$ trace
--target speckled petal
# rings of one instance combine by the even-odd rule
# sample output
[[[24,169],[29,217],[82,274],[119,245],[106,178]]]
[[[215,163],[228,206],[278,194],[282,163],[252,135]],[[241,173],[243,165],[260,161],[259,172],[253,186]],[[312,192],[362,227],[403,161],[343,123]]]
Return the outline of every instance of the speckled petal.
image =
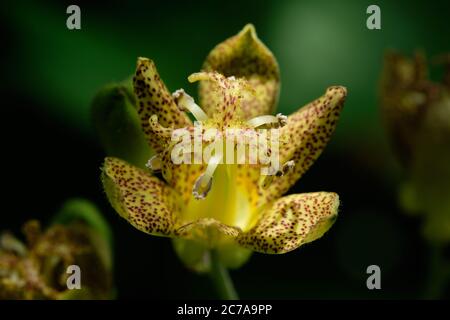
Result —
[[[210,52],[205,61],[202,69],[209,72],[215,71],[226,76],[233,76],[245,78],[256,91],[256,95],[246,95],[243,99],[241,107],[244,119],[248,119],[260,115],[272,113],[276,107],[279,95],[280,81],[279,67],[275,58],[271,52],[258,38],[253,25],[248,24],[236,35],[226,40],[218,45]],[[205,111],[210,115],[214,114],[215,110],[214,100],[211,96],[211,84],[206,82],[202,82],[199,87],[200,93],[200,102]]]
[[[182,237],[186,239],[203,241],[209,245],[209,247],[215,247],[223,235],[233,238],[239,237],[240,230],[239,228],[230,226],[223,223],[213,218],[202,218],[197,220],[190,223],[184,225],[178,229],[177,228],[177,233]]]
[[[103,186],[109,200],[114,209],[124,218],[130,222],[134,227],[149,234],[161,236],[175,236],[177,225],[176,213],[178,212],[176,195],[172,189],[165,185],[162,181],[143,170],[133,166],[122,160],[110,157],[105,159],[102,175]]]
[[[152,60],[145,58],[138,58],[136,73],[133,79],[134,89],[137,101],[138,112],[142,128],[148,140],[150,145],[157,153],[161,152],[164,146],[158,138],[154,135],[149,123],[150,117],[155,114],[158,116],[158,121],[162,127],[173,128],[179,128],[191,125],[191,121],[187,115],[177,107],[170,93],[161,79]]]
[[[244,247],[263,253],[276,254],[285,253],[295,249],[304,244],[315,240],[321,237],[332,225],[336,219],[339,205],[339,198],[337,194],[325,192],[319,192],[315,193],[295,194],[278,199],[268,210],[264,211],[256,225],[247,232],[240,234],[236,239],[238,243]]]
[[[292,160],[294,161],[294,166],[288,173],[280,177],[274,177],[273,181],[268,187],[266,191],[267,200],[269,201],[278,197],[285,193],[309,168],[319,156],[327,144],[337,124],[340,114],[343,107],[347,92],[345,87],[335,86],[327,89],[325,94],[318,99],[310,103],[288,117],[288,121],[287,125],[281,128],[280,157],[280,163],[285,163]]]

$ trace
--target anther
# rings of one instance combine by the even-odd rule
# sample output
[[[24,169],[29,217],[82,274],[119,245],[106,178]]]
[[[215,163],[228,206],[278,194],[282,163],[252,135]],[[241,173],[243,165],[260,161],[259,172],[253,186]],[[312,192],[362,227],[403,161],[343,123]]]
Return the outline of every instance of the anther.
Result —
[[[145,166],[154,172],[157,172],[161,170],[162,166],[161,157],[160,159],[159,155],[153,155],[148,161]]]
[[[258,116],[247,121],[247,123],[250,127],[255,128],[259,127],[263,125],[269,125],[269,124],[273,125],[277,125],[280,127],[286,126],[287,122],[287,116],[283,115],[279,112],[276,116],[270,115],[266,115]]]
[[[174,99],[175,102],[180,110],[184,111],[188,111],[194,116],[196,120],[200,121],[204,121],[208,119],[208,117],[204,111],[196,104],[193,98],[184,91],[184,89],[177,89],[172,95]]]
[[[262,188],[266,189],[273,181],[275,176],[276,177],[281,177],[289,173],[295,166],[295,161],[291,160],[283,164],[281,168],[275,171],[274,170],[270,172],[270,174],[265,176],[262,182]]]

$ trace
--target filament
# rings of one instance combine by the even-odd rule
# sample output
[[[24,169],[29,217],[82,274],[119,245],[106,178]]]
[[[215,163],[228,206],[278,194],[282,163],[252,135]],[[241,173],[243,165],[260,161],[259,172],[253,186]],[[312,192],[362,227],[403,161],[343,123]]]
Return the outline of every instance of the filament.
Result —
[[[188,111],[194,116],[196,120],[200,121],[204,121],[208,119],[208,117],[204,111],[196,104],[193,98],[184,91],[184,89],[177,89],[172,95],[178,107],[183,111]]]

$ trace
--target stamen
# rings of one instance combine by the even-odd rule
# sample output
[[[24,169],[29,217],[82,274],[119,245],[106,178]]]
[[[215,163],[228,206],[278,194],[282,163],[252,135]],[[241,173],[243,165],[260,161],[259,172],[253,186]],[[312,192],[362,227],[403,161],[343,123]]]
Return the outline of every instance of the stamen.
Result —
[[[268,115],[258,116],[247,121],[247,124],[253,128],[255,128],[268,124],[276,124],[280,127],[286,126],[287,122],[287,116],[283,115],[279,112],[276,116],[270,115]]]
[[[287,125],[288,119],[288,117],[287,116],[282,114],[283,113],[279,113],[275,116],[279,119],[278,120],[280,127],[282,127],[286,125]]]
[[[276,172],[278,173],[274,174],[278,177],[283,176],[289,172],[293,169],[295,165],[295,161],[294,160],[290,160],[283,164],[282,168]]]
[[[283,164],[283,166],[273,174],[265,176],[262,182],[262,188],[266,189],[273,181],[274,177],[280,177],[285,175],[291,171],[294,167],[295,165],[295,161],[291,160]]]
[[[219,154],[214,156],[210,158],[206,171],[198,178],[194,184],[193,191],[193,195],[195,199],[199,200],[204,199],[210,190],[212,186],[212,181],[214,173],[219,163],[221,162],[223,155]]]
[[[162,162],[160,157],[158,156],[160,155],[153,155],[148,161],[145,166],[154,172],[157,172],[161,170],[162,166]]]
[[[177,89],[172,95],[179,109],[183,111],[188,111],[194,116],[196,120],[200,121],[204,121],[208,119],[208,117],[204,111],[196,104],[193,98],[184,91],[184,89]]]

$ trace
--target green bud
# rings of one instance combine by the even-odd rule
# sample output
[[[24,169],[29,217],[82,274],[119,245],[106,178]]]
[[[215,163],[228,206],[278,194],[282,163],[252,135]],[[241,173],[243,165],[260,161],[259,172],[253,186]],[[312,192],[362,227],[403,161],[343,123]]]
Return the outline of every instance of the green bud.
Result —
[[[210,272],[211,264],[210,250],[206,244],[196,241],[176,238],[172,240],[175,251],[180,259],[185,265],[188,268],[199,273]],[[252,251],[242,247],[232,242],[224,242],[215,249],[219,257],[220,262],[227,268],[236,269],[240,267],[250,258]]]
[[[104,87],[97,93],[93,100],[91,108],[94,126],[101,143],[105,150],[108,156],[114,156],[125,160],[138,167],[144,168],[146,163],[153,153],[148,144],[142,131],[135,105],[135,98],[131,88],[131,81],[126,81],[120,84],[111,84]]]
[[[112,256],[113,236],[109,225],[96,206],[88,200],[79,198],[74,198],[66,201],[56,215],[52,219],[52,224],[57,224],[70,225],[77,222],[80,222],[84,224],[90,229],[89,233],[92,241],[96,248],[98,253],[107,269],[112,270]]]

